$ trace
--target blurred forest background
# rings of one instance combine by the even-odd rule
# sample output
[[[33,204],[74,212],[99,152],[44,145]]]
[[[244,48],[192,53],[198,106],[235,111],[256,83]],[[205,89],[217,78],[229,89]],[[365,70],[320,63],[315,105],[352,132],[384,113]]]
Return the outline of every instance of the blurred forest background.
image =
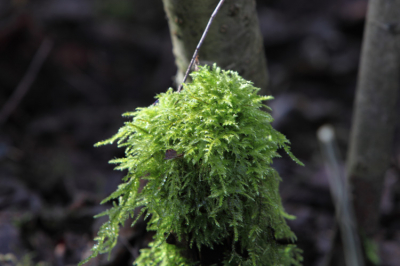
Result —
[[[94,215],[108,208],[99,204],[101,200],[114,191],[124,175],[107,163],[110,159],[123,156],[123,150],[112,146],[94,148],[93,144],[113,135],[123,123],[122,113],[153,103],[155,94],[171,88],[176,70],[166,17],[161,0],[0,0],[0,111],[5,106],[26,74],[35,54],[44,64],[36,64],[33,84],[26,86],[26,94],[7,119],[0,123],[0,265],[15,265],[14,258],[25,265],[75,265],[89,254],[93,239],[104,219],[93,219]],[[334,126],[343,161],[346,156],[363,30],[368,1],[364,0],[257,0],[257,7],[271,81],[270,89],[275,99],[269,103],[273,109],[274,126],[291,140],[293,153],[305,163],[305,167],[296,166],[287,156],[275,160],[274,165],[282,177],[281,194],[287,212],[298,217],[289,223],[298,238],[298,246],[304,250],[304,266],[321,265],[330,248],[334,224],[334,209],[329,190],[327,175],[316,136],[317,129],[328,122]],[[393,266],[400,264],[400,133],[397,127],[391,167],[386,174],[380,213],[379,251],[382,265]],[[145,231],[145,223],[142,221],[132,228],[128,225],[122,229],[120,240],[108,261],[105,255],[87,265],[131,265],[138,252],[152,239],[152,234]],[[40,47],[46,47],[48,52],[40,52]]]

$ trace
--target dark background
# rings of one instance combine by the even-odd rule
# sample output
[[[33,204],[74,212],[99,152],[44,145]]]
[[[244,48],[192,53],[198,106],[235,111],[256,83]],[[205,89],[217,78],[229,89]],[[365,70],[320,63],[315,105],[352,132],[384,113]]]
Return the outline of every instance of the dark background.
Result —
[[[93,144],[113,135],[124,122],[121,114],[152,103],[155,95],[173,85],[172,80],[176,71],[166,18],[161,0],[0,0],[0,111],[7,102],[24,76],[36,52],[45,38],[53,40],[53,47],[26,95],[5,123],[0,126],[0,265],[15,265],[5,262],[12,254],[26,265],[74,265],[89,254],[97,231],[104,219],[92,219],[94,215],[106,209],[108,205],[100,206],[100,201],[116,189],[125,173],[116,171],[107,163],[109,159],[123,156],[123,150],[112,146],[94,148]],[[320,265],[330,248],[330,239],[334,226],[334,209],[329,190],[327,175],[316,137],[317,128],[327,123],[334,126],[343,162],[346,156],[362,37],[367,5],[365,0],[274,0],[259,1],[257,6],[271,80],[271,90],[276,99],[270,102],[275,120],[274,126],[291,140],[293,153],[305,163],[305,167],[298,166],[285,155],[273,164],[283,177],[281,192],[284,205],[288,212],[297,216],[297,220],[288,222],[298,237],[298,244],[304,251],[304,265]],[[400,257],[400,135],[397,129],[391,167],[385,177],[385,187],[381,204],[381,227],[379,238],[382,265],[399,265]],[[87,265],[131,265],[133,258],[151,239],[151,234],[145,232],[145,223],[140,222],[136,226],[123,228],[119,242],[108,261],[105,255]]]

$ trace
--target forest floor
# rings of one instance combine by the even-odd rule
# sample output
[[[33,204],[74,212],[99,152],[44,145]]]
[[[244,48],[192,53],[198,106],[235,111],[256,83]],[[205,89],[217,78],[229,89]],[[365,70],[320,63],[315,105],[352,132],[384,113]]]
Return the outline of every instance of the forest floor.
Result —
[[[42,55],[44,61],[26,95],[4,123],[0,125],[0,265],[16,265],[8,262],[15,256],[24,265],[34,262],[43,265],[75,265],[90,254],[94,236],[105,219],[92,217],[108,208],[107,204],[100,206],[100,201],[115,190],[124,175],[107,163],[110,159],[123,156],[123,150],[112,145],[95,149],[92,144],[112,136],[124,122],[121,113],[152,104],[155,95],[173,86],[172,79],[176,72],[166,17],[160,0],[104,0],[34,1],[0,0],[0,111],[8,101],[22,79],[43,41],[47,38],[51,39],[49,55]],[[325,124],[331,124],[335,130],[343,168],[349,139],[352,111],[367,1],[363,0],[298,0],[259,1],[257,6],[271,80],[271,90],[275,99],[269,103],[273,110],[274,126],[291,140],[293,152],[306,166],[299,167],[285,155],[273,162],[282,177],[281,194],[286,211],[298,218],[288,222],[298,238],[298,246],[303,249],[304,266],[321,265],[328,254],[335,225],[334,208],[330,193],[327,173],[316,135],[318,128]],[[390,170],[386,173],[380,213],[380,232],[377,240],[382,266],[397,266],[400,259],[400,133],[398,125]],[[147,232],[142,221],[133,227],[126,226],[121,231],[119,241],[108,261],[106,256],[101,256],[86,265],[132,265],[132,261],[151,240],[152,234]]]

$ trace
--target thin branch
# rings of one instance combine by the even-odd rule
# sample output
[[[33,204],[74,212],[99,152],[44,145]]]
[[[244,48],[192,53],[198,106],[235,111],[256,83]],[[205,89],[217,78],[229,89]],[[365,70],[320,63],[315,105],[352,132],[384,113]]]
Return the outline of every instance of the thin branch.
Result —
[[[226,0],[220,0],[220,1],[212,14],[208,23],[198,44],[193,55],[182,82],[178,89],[178,93],[179,92],[182,90],[183,84],[186,80],[188,76],[194,62],[196,58],[200,48],[207,34],[212,22],[214,19],[220,8],[224,2]]]
[[[357,233],[356,222],[353,207],[349,193],[349,189],[346,180],[344,172],[340,166],[340,158],[333,127],[329,125],[323,125],[318,131],[317,135],[321,146],[321,150],[324,157],[328,172],[328,179],[331,193],[334,203],[337,221],[339,226],[343,243],[343,249],[346,265],[350,266],[361,266],[365,265],[363,257],[361,244]]]
[[[42,41],[42,42],[26,72],[24,76],[18,85],[14,92],[3,107],[0,112],[0,126],[4,123],[16,108],[22,99],[29,90],[44,62],[48,56],[53,46],[53,41],[47,38]]]

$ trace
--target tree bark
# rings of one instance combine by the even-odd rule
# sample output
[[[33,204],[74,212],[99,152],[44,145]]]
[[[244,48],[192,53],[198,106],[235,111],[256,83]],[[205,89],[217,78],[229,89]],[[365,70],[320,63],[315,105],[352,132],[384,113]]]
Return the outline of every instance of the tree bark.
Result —
[[[214,62],[223,69],[229,69],[237,71],[240,75],[246,79],[254,82],[255,86],[261,88],[261,94],[267,94],[268,76],[265,55],[263,47],[263,40],[259,26],[255,7],[256,5],[254,0],[226,0],[214,20],[202,46],[199,53],[200,64],[213,64]],[[191,0],[163,0],[164,6],[168,20],[176,63],[178,70],[176,77],[176,83],[180,85],[191,58],[213,11],[219,2],[218,0],[203,0],[199,1]]]
[[[373,239],[379,228],[379,207],[385,172],[389,167],[393,143],[396,117],[395,110],[400,84],[400,0],[370,0],[362,50],[353,119],[349,150],[347,160],[347,176],[351,191],[358,230],[360,235],[361,243],[365,243],[365,238]],[[366,265],[374,265],[366,257]]]
[[[367,236],[375,233],[378,226],[379,205],[384,175],[389,166],[392,150],[396,116],[395,109],[400,82],[400,0],[371,0],[369,7],[360,67],[350,143],[347,165],[347,175],[353,188],[355,211],[359,227]]]
[[[201,65],[207,64],[211,65],[215,62],[219,67],[236,71],[244,78],[253,82],[255,86],[261,88],[260,94],[268,94],[268,75],[262,37],[255,8],[256,4],[254,0],[225,0],[225,1],[215,18],[199,51],[198,57]],[[178,69],[176,77],[176,84],[181,84],[185,73],[198,43],[211,16],[220,0],[163,0],[165,10],[167,15],[173,47],[173,51]],[[191,249],[185,241],[179,242],[176,237],[172,237],[166,242],[183,247],[182,255],[191,261],[196,261],[203,265],[221,265],[224,255],[232,246],[230,238],[224,239],[224,244],[215,245],[213,249],[202,247],[201,251],[195,247]]]

